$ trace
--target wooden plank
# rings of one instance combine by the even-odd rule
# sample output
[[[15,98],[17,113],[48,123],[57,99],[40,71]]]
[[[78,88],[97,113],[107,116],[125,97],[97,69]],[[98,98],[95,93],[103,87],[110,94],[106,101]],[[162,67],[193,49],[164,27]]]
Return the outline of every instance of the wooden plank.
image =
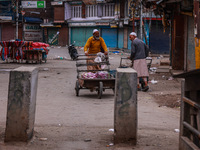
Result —
[[[186,137],[182,136],[180,138],[180,145],[179,150],[199,150],[199,148],[191,141]]]
[[[189,124],[188,123],[184,121],[183,124],[184,128],[185,127],[194,134],[200,139],[200,132]]]
[[[197,128],[199,132],[200,130],[200,111],[199,109],[196,117],[198,118],[196,118],[197,120]]]
[[[185,91],[184,93],[185,84],[185,80],[181,80],[181,102],[180,117],[180,132],[179,141],[181,141],[181,139],[180,139],[182,135],[183,137],[184,131],[183,125],[184,117],[184,113],[185,103],[183,102],[183,98],[185,95],[184,96]],[[181,147],[181,142],[179,144],[179,150]]]
[[[200,105],[189,99],[185,97],[181,98],[183,99],[183,101],[192,106],[198,109],[200,109]]]
[[[107,61],[108,62],[104,62],[94,63],[77,63],[76,65],[77,67],[86,66],[90,66],[103,65],[109,65],[111,64]]]

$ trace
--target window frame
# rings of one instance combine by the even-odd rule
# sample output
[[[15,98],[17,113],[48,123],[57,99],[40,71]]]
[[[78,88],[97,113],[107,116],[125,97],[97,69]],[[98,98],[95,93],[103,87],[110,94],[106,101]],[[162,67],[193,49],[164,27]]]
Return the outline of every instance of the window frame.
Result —
[[[82,6],[80,5],[76,6],[71,6],[71,18],[82,18]]]
[[[115,3],[107,3],[103,5],[102,10],[103,10],[102,17],[114,17],[115,15]]]
[[[87,5],[86,8],[86,12],[85,10],[86,14],[86,18],[94,18],[98,17],[98,5]]]

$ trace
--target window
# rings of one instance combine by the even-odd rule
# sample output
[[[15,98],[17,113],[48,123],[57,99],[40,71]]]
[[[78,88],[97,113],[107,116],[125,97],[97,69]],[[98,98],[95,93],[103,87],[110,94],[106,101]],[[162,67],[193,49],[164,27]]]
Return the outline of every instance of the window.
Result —
[[[86,17],[97,17],[97,12],[98,8],[97,10],[97,5],[90,5],[86,6]]]
[[[113,17],[114,15],[114,7],[115,5],[111,3],[103,5],[103,17]]]
[[[71,9],[72,13],[71,11],[72,17],[73,18],[82,18],[82,6],[72,6],[72,11]]]

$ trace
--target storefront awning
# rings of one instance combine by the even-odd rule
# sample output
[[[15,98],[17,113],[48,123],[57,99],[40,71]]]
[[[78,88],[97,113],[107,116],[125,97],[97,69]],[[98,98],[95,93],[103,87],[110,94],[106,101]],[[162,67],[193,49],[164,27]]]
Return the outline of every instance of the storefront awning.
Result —
[[[24,21],[27,23],[43,23],[43,20],[39,18],[28,17],[24,17]]]
[[[42,23],[44,24],[40,24],[40,26],[45,28],[48,27],[57,27],[61,28],[61,25],[55,25],[51,23]]]

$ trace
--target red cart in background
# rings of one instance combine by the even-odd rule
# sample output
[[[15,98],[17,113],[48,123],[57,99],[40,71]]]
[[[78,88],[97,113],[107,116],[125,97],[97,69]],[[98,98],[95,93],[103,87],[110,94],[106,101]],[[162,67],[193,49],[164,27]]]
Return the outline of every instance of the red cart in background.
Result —
[[[32,63],[35,62],[40,63],[45,62],[46,64],[48,52],[49,51],[48,47],[49,49],[49,44],[44,43],[40,42],[35,42],[31,44],[31,46],[28,45],[28,49],[25,45],[24,47],[24,51],[23,49],[24,55],[24,59],[25,59],[27,63],[32,62]]]
[[[49,49],[49,44],[44,43],[40,42],[24,41],[0,41],[0,45],[2,46],[0,54],[0,56],[3,61],[7,61],[11,60],[14,62],[23,62],[25,59],[26,63],[32,62],[41,63],[44,62],[42,61],[46,62]]]

